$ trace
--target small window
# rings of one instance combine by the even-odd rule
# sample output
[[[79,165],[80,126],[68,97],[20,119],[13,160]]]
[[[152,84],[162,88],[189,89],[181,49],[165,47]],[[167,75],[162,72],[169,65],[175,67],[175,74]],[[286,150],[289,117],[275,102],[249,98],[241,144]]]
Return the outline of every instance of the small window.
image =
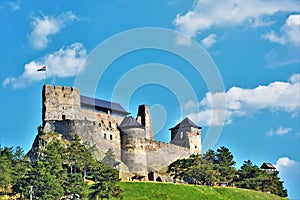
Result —
[[[62,115],[62,120],[65,120],[66,118],[66,116],[64,115]]]
[[[198,133],[197,131],[197,135],[200,135],[199,131]]]
[[[111,128],[112,128],[112,126],[111,122],[109,122],[108,127]]]
[[[180,139],[184,138],[183,137],[183,132],[181,132],[180,135]]]
[[[113,138],[111,134],[110,136],[110,140],[114,139]]]
[[[101,127],[101,123],[99,123],[98,126]]]
[[[197,146],[195,146],[195,149],[197,149]]]
[[[63,97],[65,98],[66,96],[64,93]]]
[[[107,139],[106,133],[104,133],[104,139]]]

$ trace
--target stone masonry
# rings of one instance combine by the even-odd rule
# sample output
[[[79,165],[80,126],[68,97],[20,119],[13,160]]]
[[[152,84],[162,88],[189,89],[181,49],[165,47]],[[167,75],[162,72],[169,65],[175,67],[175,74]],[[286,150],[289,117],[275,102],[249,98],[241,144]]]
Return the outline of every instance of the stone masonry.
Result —
[[[149,173],[157,172],[177,159],[187,157],[192,154],[201,154],[201,128],[187,118],[171,129],[171,139],[170,143],[159,142],[154,140],[150,111],[148,105],[139,105],[138,110],[137,119],[133,118],[120,104],[83,96],[80,96],[80,92],[78,88],[44,85],[42,95],[43,110],[42,114],[43,122],[43,132],[56,132],[61,134],[65,139],[70,140],[76,135],[80,137],[83,143],[91,146],[95,146],[97,150],[94,154],[97,159],[102,159],[109,148],[112,148],[120,164],[118,168],[120,171],[120,178],[127,180],[134,174],[144,176],[147,181]],[[154,179],[152,175],[150,179]]]

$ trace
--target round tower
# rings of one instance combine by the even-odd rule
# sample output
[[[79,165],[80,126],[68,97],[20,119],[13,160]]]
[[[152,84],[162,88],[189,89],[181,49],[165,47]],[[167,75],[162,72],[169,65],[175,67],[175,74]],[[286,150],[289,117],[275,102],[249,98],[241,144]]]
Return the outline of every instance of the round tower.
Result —
[[[137,122],[133,117],[129,116],[130,117],[125,117],[121,124],[120,123],[119,127],[121,134],[121,160],[126,164],[128,168],[131,173],[135,173],[138,175],[145,176],[145,179],[149,178],[148,177],[147,161],[147,157],[144,144],[146,134],[144,126]]]

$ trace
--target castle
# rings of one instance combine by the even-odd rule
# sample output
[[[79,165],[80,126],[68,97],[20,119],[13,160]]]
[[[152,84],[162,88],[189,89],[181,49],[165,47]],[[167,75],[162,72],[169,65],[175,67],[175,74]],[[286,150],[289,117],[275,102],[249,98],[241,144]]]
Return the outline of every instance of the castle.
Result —
[[[43,85],[42,100],[43,106],[42,114],[43,124],[42,128],[43,132],[55,132],[60,133],[62,137],[69,140],[78,134],[83,143],[95,146],[97,150],[95,155],[98,159],[102,159],[109,148],[113,149],[116,158],[120,163],[118,167],[120,172],[120,178],[127,180],[130,176],[138,174],[148,180],[152,180],[156,178],[152,174],[157,172],[177,159],[187,157],[192,154],[201,154],[201,127],[197,126],[190,120],[186,118],[171,129],[171,139],[170,143],[159,142],[154,140],[150,111],[148,105],[140,105],[138,108],[138,113],[136,118],[132,117],[120,104],[116,103],[84,96],[81,96],[79,89],[72,87],[66,87],[47,85]]]

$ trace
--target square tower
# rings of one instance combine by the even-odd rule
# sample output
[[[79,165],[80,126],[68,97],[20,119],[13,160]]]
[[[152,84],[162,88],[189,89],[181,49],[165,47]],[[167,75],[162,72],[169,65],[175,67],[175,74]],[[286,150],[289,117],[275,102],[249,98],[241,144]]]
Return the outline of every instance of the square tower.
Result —
[[[175,127],[168,129],[171,130],[171,139],[170,143],[175,145],[184,147],[189,148],[191,153],[196,154],[201,154],[201,127],[192,122],[188,117],[183,120],[178,124]]]
[[[42,115],[43,121],[52,120],[60,120],[71,119],[69,120],[77,119],[81,119],[80,110],[80,93],[78,89],[77,88],[69,87],[54,86],[48,85],[44,85],[43,88],[42,96],[43,100],[43,112],[42,110],[43,116]]]

